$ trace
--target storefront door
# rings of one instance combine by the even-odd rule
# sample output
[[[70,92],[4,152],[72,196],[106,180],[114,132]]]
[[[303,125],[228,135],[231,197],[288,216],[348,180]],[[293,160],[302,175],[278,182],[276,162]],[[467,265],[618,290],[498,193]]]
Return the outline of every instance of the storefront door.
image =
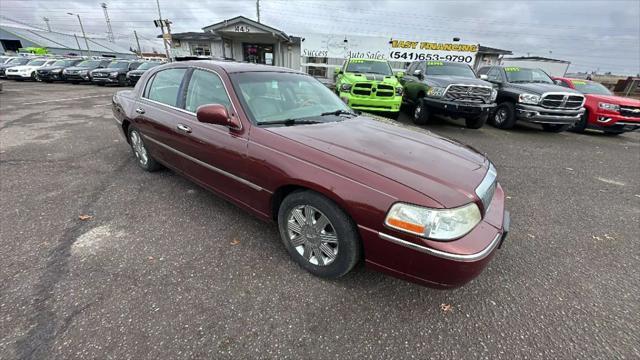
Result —
[[[252,63],[271,65],[274,65],[274,58],[273,45],[267,44],[257,44],[243,43],[243,60]]]

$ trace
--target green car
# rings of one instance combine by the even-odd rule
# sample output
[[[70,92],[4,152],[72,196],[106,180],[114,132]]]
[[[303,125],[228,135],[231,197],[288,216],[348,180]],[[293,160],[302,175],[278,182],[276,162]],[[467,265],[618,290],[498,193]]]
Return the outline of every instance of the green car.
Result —
[[[391,67],[387,61],[369,59],[351,58],[346,61],[341,68],[336,68],[336,92],[345,103],[353,109],[369,112],[382,112],[393,118],[397,118],[399,113],[402,100],[403,88],[398,79],[403,73],[393,74]]]

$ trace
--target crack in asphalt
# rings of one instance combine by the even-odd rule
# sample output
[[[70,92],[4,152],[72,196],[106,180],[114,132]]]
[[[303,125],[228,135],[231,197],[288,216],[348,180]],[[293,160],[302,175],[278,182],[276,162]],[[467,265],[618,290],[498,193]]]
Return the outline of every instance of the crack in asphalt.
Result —
[[[75,310],[65,318],[62,325],[56,330],[56,315],[51,301],[56,287],[68,273],[69,259],[71,255],[71,247],[79,236],[95,224],[75,220],[75,222],[64,231],[57,245],[50,253],[43,272],[35,286],[35,290],[32,298],[33,314],[30,320],[31,326],[27,334],[16,342],[16,353],[19,359],[38,359],[45,358],[57,336],[65,332],[76,317],[92,305],[100,300],[98,299]],[[105,176],[99,184],[91,193],[88,199],[82,208],[82,213],[92,212],[92,208],[102,197],[113,182],[114,174],[120,173],[131,162],[128,157],[108,175],[110,176]]]

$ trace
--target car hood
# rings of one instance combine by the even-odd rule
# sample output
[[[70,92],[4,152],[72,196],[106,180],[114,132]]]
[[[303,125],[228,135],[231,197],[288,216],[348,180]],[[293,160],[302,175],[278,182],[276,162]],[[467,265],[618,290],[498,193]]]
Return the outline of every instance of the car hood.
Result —
[[[457,84],[470,85],[481,86],[492,87],[492,84],[486,81],[480,79],[467,77],[455,76],[441,75],[435,76],[429,75],[425,77],[425,82],[431,85],[442,87],[445,87],[451,84]]]
[[[387,75],[387,76],[379,74],[367,73],[345,73],[343,77],[343,81],[351,83],[362,82],[372,82],[383,83],[391,85],[398,85],[399,83],[397,79],[394,75]]]
[[[640,100],[612,95],[587,94],[585,94],[585,97],[590,100],[592,100],[611,103],[626,106],[640,107]]]
[[[527,92],[536,94],[541,95],[548,92],[572,93],[574,94],[581,95],[581,93],[573,89],[568,88],[553,84],[541,83],[509,83],[510,87],[522,90]]]
[[[132,70],[127,73],[127,74],[136,75],[141,75],[148,70]]]
[[[328,154],[387,178],[424,194],[447,208],[460,206],[469,203],[474,197],[475,189],[483,179],[488,169],[488,160],[482,155],[468,147],[430,133],[423,133],[380,122],[364,117],[360,117],[343,121],[311,125],[264,128],[286,138]],[[366,184],[368,179],[353,179]],[[313,158],[303,159],[314,163]],[[291,154],[295,156],[302,156],[298,154]]]
[[[70,71],[85,70],[89,71],[94,69],[96,68],[84,67],[80,67],[72,66],[74,67],[69,67],[64,70],[66,70]]]

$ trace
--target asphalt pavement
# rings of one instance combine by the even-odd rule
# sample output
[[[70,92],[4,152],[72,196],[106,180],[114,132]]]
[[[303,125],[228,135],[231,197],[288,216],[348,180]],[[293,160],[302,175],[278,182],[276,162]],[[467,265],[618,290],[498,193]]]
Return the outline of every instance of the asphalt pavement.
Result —
[[[452,290],[434,290],[387,276],[361,266],[339,281],[322,280],[305,272],[289,259],[273,224],[264,223],[168,170],[148,174],[139,169],[110,112],[110,97],[117,88],[84,85],[5,82],[0,97],[0,325],[0,359],[249,359],[253,358],[462,359],[638,359],[640,353],[640,132],[613,136],[599,134],[545,133],[533,126],[520,126],[509,132],[487,126],[476,131],[463,128],[463,121],[442,119],[423,129],[464,142],[487,154],[496,165],[512,217],[511,234],[483,274],[466,286]],[[405,115],[399,122],[412,127]]]

